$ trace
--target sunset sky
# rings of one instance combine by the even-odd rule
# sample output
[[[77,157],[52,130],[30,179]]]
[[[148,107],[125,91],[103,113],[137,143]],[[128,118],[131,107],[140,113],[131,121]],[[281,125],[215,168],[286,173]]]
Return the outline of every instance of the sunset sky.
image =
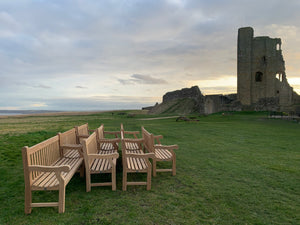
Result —
[[[238,28],[248,26],[254,27],[254,36],[268,36],[272,38],[281,38],[288,82],[300,95],[300,0],[294,0],[141,0],[0,0],[0,110],[11,109],[60,110],[78,111],[120,109],[133,109],[152,105],[162,101],[162,96],[167,92],[197,85],[203,94],[221,94],[236,93],[237,85],[236,75],[237,71],[237,36]]]

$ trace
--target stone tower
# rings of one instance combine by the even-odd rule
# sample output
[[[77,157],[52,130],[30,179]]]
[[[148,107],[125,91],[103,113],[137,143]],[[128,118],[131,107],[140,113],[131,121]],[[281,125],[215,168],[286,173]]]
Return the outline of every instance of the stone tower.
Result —
[[[291,106],[293,103],[293,89],[287,82],[285,71],[285,63],[283,59],[281,47],[281,38],[271,38],[266,36],[254,37],[254,32],[252,27],[243,27],[238,30],[237,69],[238,91],[237,96],[242,105],[247,106],[253,106],[259,102],[270,103],[278,110]],[[262,109],[263,110],[271,110],[269,109]]]

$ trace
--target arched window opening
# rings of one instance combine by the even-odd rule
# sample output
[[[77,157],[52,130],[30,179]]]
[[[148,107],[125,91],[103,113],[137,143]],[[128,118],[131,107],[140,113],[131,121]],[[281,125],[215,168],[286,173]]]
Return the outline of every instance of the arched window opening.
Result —
[[[279,43],[277,44],[276,45],[276,50],[281,50],[281,47]]]
[[[278,73],[277,72],[276,77],[280,82],[282,82],[282,74]]]
[[[263,73],[261,72],[256,72],[255,79],[256,82],[262,82],[263,77]]]
[[[266,56],[263,56],[262,59],[263,64],[266,65],[267,64],[267,60]]]

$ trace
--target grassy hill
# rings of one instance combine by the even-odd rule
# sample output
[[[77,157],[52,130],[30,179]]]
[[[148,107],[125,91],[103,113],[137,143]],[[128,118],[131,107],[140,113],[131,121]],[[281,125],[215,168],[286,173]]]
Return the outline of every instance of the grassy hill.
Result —
[[[1,170],[0,201],[1,206],[0,217],[0,224],[231,224],[299,224],[300,218],[300,153],[300,124],[293,121],[288,121],[269,119],[266,113],[243,112],[222,115],[221,113],[196,118],[199,122],[176,122],[175,118],[151,120],[142,120],[158,116],[138,114],[139,112],[107,113],[88,115],[48,116],[34,116],[18,118],[13,117],[0,119],[0,166]],[[70,128],[88,122],[90,128],[98,128],[102,122],[107,130],[119,130],[121,121],[126,130],[140,130],[140,126],[145,126],[151,133],[164,135],[163,144],[178,144],[180,148],[176,151],[177,165],[177,175],[173,177],[168,173],[158,173],[157,177],[152,178],[152,189],[148,192],[144,186],[130,186],[126,192],[122,192],[122,171],[121,158],[117,163],[117,191],[113,192],[110,187],[93,187],[90,193],[85,193],[85,179],[76,175],[67,186],[66,193],[66,212],[62,214],[57,214],[57,208],[34,208],[31,215],[24,215],[24,184],[21,149],[25,145],[31,146]],[[54,202],[57,198],[57,192],[38,192],[33,194],[33,200],[47,199]],[[134,175],[131,179],[140,178],[147,178],[143,175]],[[170,113],[176,112],[175,104]]]

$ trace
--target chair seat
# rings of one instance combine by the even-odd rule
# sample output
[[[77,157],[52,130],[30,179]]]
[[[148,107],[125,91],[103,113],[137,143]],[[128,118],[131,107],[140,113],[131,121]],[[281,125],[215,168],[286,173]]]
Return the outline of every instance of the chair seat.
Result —
[[[94,159],[91,165],[91,169],[90,167],[91,173],[97,173],[104,172],[102,173],[109,172],[110,172],[112,168],[112,166],[107,159]]]
[[[159,160],[171,160],[172,158],[172,154],[169,150],[157,148],[157,147],[156,145],[155,152],[155,157]]]
[[[146,160],[142,158],[128,157],[127,158],[127,167],[129,170],[138,171],[146,170],[147,169],[147,165]],[[131,154],[131,153],[138,154],[143,154],[145,153],[141,150],[127,150],[126,153]]]

